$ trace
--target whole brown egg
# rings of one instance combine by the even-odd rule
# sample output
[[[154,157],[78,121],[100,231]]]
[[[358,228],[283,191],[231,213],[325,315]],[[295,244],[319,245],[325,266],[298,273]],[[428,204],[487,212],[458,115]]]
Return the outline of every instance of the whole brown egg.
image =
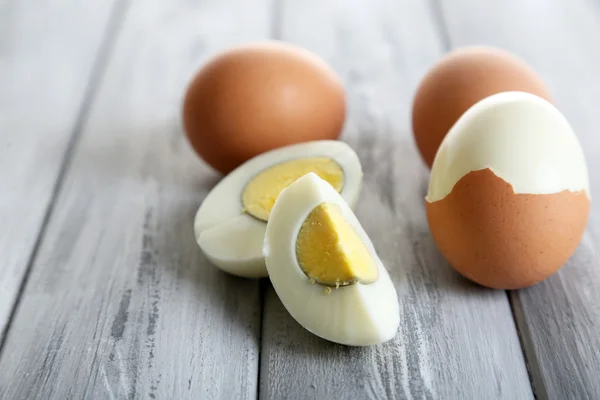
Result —
[[[208,61],[195,76],[187,89],[183,106],[183,125],[190,144],[204,161],[220,172],[226,174],[247,160],[263,152],[291,144],[316,140],[338,139],[343,127],[346,109],[344,88],[336,73],[320,58],[303,48],[279,41],[265,41],[240,45],[221,52]]]
[[[518,57],[502,49],[486,46],[471,46],[456,49],[444,56],[429,70],[420,83],[413,101],[412,116],[412,124],[415,141],[421,155],[426,164],[431,167],[437,151],[444,137],[461,115],[477,102],[491,95],[502,92],[515,91],[528,92],[552,102],[552,98],[547,87],[535,70]]]

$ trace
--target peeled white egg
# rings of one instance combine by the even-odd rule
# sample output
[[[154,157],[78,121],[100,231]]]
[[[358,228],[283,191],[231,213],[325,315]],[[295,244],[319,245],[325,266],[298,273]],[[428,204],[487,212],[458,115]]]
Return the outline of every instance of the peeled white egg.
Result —
[[[515,193],[522,194],[553,194],[564,190],[577,191],[584,190],[589,193],[589,180],[585,156],[575,133],[567,120],[554,105],[542,98],[529,93],[513,91],[495,94],[480,101],[466,111],[447,134],[435,157],[427,197],[430,202],[439,201],[448,195],[459,180],[470,172],[488,168],[498,177],[511,184]]]
[[[362,346],[378,344],[394,338],[399,326],[399,305],[395,288],[371,241],[353,212],[344,199],[332,186],[313,173],[309,173],[296,181],[282,191],[273,208],[267,225],[264,247],[264,255],[269,276],[275,290],[283,304],[294,319],[310,332],[327,340],[347,345]]]
[[[195,218],[194,227],[196,239],[202,251],[213,264],[225,271],[238,276],[251,278],[267,276],[263,254],[263,242],[269,213],[280,192],[291,183],[308,173],[313,172],[325,179],[339,191],[342,198],[352,207],[357,203],[362,183],[362,168],[358,157],[352,148],[344,142],[331,140],[324,140],[291,145],[264,153],[242,164],[217,184],[200,205]]]

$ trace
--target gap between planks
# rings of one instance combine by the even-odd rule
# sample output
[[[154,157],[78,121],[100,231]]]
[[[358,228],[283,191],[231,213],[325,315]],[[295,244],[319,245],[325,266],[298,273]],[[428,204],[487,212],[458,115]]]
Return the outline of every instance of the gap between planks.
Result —
[[[125,16],[127,6],[130,0],[116,0],[112,7],[102,41],[93,64],[92,71],[72,130],[51,193],[48,205],[45,211],[35,240],[20,284],[4,329],[0,334],[0,360],[13,321],[24,293],[41,244],[44,238],[48,224],[53,212],[64,181],[65,176],[70,167],[73,155],[89,114],[90,109],[107,66],[111,51],[117,38]]]
[[[268,2],[257,8],[241,1],[197,3],[140,0],[130,9],[100,89],[78,143],[43,240],[0,361],[5,371],[0,388],[5,384],[9,393],[31,394],[27,398],[47,398],[71,391],[97,397],[118,394],[154,397],[167,393],[214,398],[256,397],[258,336],[260,319],[258,283],[227,276],[207,264],[188,229],[192,210],[217,178],[191,152],[174,117],[185,78],[197,68],[199,61],[218,49],[249,38],[263,39],[269,36]],[[74,230],[78,241],[60,239]],[[98,182],[108,184],[105,190],[93,193]],[[48,304],[47,295],[53,296],[57,303]],[[51,307],[60,311],[56,314],[46,312]],[[176,341],[168,340],[183,333]],[[162,164],[154,161],[163,156]],[[70,351],[57,351],[62,346]]]
[[[546,82],[555,99],[557,106],[573,126],[587,159],[592,198],[600,186],[598,171],[600,148],[596,128],[595,108],[600,90],[597,75],[600,58],[597,51],[600,31],[600,15],[597,1],[533,0],[529,2],[510,0],[500,3],[483,3],[472,0],[436,0],[442,7],[452,42],[456,45],[486,44],[501,47],[516,54],[532,65]],[[507,292],[515,323],[517,327],[533,390],[539,398],[599,398],[600,386],[597,377],[600,370],[600,355],[597,351],[600,339],[597,328],[600,318],[597,305],[600,299],[595,289],[600,281],[598,267],[600,260],[597,254],[598,239],[596,234],[600,221],[600,212],[593,201],[587,229],[576,251],[563,267],[552,276],[529,288]]]

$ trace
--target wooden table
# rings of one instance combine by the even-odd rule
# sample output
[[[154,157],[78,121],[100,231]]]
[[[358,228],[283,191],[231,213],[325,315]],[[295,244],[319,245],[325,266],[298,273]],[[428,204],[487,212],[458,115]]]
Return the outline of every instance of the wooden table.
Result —
[[[451,270],[433,245],[423,209],[428,175],[412,139],[409,117],[412,97],[421,76],[448,49],[468,44],[492,44],[513,51],[534,66],[547,82],[584,145],[592,181],[592,197],[600,195],[600,3],[596,0],[330,0],[202,0],[6,0],[0,4],[0,399],[282,399],[435,399],[600,399],[600,206],[595,201],[588,229],[575,255],[561,271],[533,288],[511,292],[488,290],[467,282]],[[342,77],[348,91],[349,117],[342,137],[358,151],[365,173],[365,186],[357,212],[396,284],[401,306],[401,327],[394,341],[375,347],[353,348],[328,343],[307,332],[288,315],[268,282],[233,278],[208,264],[191,234],[194,212],[219,177],[193,154],[182,133],[180,111],[183,91],[193,73],[215,52],[235,43],[271,37],[297,43],[323,56]]]

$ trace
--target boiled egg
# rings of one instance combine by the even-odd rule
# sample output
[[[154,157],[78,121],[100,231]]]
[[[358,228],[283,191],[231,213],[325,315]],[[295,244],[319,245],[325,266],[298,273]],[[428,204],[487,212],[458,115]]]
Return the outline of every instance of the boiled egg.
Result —
[[[399,326],[399,305],[395,288],[370,239],[344,198],[329,183],[313,173],[309,173],[294,182],[281,192],[272,208],[266,230],[264,246],[265,261],[271,282],[282,303],[294,319],[307,330],[327,340],[347,345],[361,346],[378,344],[394,338]]]
[[[334,69],[316,54],[300,46],[277,40],[270,40],[239,44],[223,50],[211,57],[195,75],[189,84],[183,101],[182,120],[188,142],[198,155],[209,165],[225,175],[252,157],[270,150],[292,144],[317,140],[337,140],[342,132],[346,114],[346,97],[342,81]]]
[[[517,289],[532,285],[555,273],[575,251],[585,230],[591,202],[587,165],[581,146],[569,123],[556,107],[543,98],[524,92],[506,92],[490,96],[478,102],[459,118],[442,142],[433,163],[426,202],[427,216],[433,239],[452,267],[467,278],[484,286],[501,289]]]
[[[477,102],[491,95],[508,91],[519,91],[531,93],[552,101],[552,97],[540,74],[518,56],[503,49],[489,46],[466,46],[452,50],[446,54],[433,65],[421,81],[413,99],[412,112],[412,125],[415,142],[423,160],[430,168],[442,140],[461,115]]]
[[[350,205],[354,206],[358,199],[362,182],[362,168],[358,156],[349,145],[341,141],[324,140],[296,144],[269,151],[253,158],[238,167],[217,184],[204,200],[197,211],[194,224],[195,235],[198,245],[209,260],[216,266],[229,273],[243,277],[263,277],[267,276],[262,249],[267,222],[270,218],[271,210],[281,191],[290,184],[311,171],[319,176]]]

